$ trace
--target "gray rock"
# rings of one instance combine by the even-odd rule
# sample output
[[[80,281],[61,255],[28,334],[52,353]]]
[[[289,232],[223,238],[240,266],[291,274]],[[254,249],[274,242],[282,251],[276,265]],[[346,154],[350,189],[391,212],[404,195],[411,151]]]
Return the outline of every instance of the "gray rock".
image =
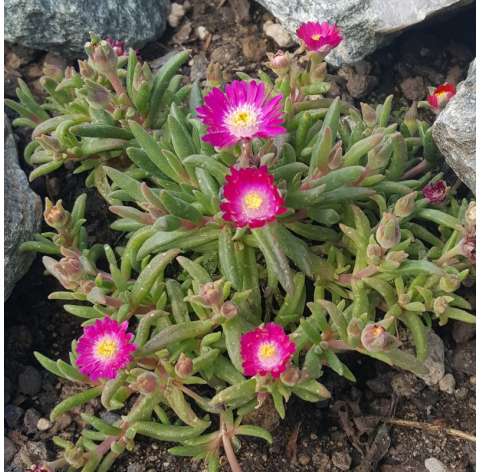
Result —
[[[429,457],[431,458],[426,459],[424,464],[426,468],[429,472],[447,472],[447,468],[442,462],[437,459],[433,457]]]
[[[457,371],[471,376],[476,374],[476,342],[477,341],[473,340],[465,344],[457,346],[454,353],[452,364],[453,368]]]
[[[19,375],[18,380],[18,391],[27,395],[33,396],[39,393],[41,389],[42,379],[41,375],[38,370],[31,366],[27,366],[23,372]]]
[[[453,338],[457,344],[461,344],[465,343],[475,337],[476,332],[476,328],[474,324],[470,324],[466,323],[456,320],[452,321],[452,329],[451,333]]]
[[[433,386],[439,383],[439,381],[445,376],[444,344],[440,337],[430,330],[428,334],[427,342],[429,350],[428,355],[423,365],[427,368],[427,374],[423,375],[417,375],[429,386]]]
[[[470,66],[466,80],[458,85],[457,92],[437,118],[433,126],[433,138],[439,149],[445,157],[448,164],[465,184],[475,193],[476,164],[476,66],[475,59]]]
[[[18,248],[20,244],[31,239],[33,234],[40,230],[42,211],[42,207],[40,199],[30,188],[25,174],[19,165],[17,150],[13,134],[8,119],[5,114],[5,126],[4,157],[5,161],[4,178],[5,213],[4,218],[4,279],[5,301],[9,297],[16,283],[28,270],[35,256],[30,253],[19,253]]]
[[[4,412],[5,422],[9,428],[14,429],[16,428],[20,421],[24,412],[22,408],[12,404],[5,405]]]
[[[439,388],[440,390],[449,394],[453,394],[455,390],[456,383],[455,379],[453,375],[449,373],[450,374],[446,374],[440,381],[439,384]]]
[[[14,443],[9,438],[5,437],[4,438],[4,465],[6,465],[11,462],[16,452],[16,447]]]
[[[32,434],[36,432],[37,430],[37,424],[40,418],[40,413],[39,415],[38,411],[33,408],[30,408],[26,410],[23,421],[24,422],[25,432],[28,434]]]
[[[327,58],[328,62],[337,65],[344,63],[353,63],[362,59],[380,46],[384,44],[407,28],[423,21],[428,18],[465,5],[472,3],[472,0],[405,0],[400,8],[399,0],[257,0],[263,5],[293,34],[301,22],[316,20],[325,20],[337,23],[342,30],[344,40]]]
[[[91,31],[103,37],[108,36],[126,41],[129,46],[138,47],[161,36],[165,29],[170,0],[108,0],[104,1],[84,0],[6,0],[4,6],[5,19],[4,32],[7,41],[42,50],[54,50],[71,57],[77,57],[83,53],[83,47],[88,38],[88,33]]]

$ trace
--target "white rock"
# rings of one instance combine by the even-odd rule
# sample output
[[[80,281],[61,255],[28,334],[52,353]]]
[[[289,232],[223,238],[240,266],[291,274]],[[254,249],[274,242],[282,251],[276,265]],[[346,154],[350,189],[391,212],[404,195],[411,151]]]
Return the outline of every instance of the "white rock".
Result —
[[[454,394],[456,382],[454,376],[451,374],[446,374],[439,382],[439,386],[440,390],[449,394]]]
[[[439,383],[445,374],[444,345],[440,337],[430,330],[427,337],[427,342],[429,350],[426,360],[423,363],[427,370],[427,374],[423,375],[417,375],[429,386],[433,386]]]
[[[196,33],[200,40],[204,40],[208,37],[209,33],[209,31],[204,26],[200,26],[196,28]]]
[[[49,429],[51,426],[51,424],[49,420],[45,418],[40,418],[37,423],[37,429],[41,431],[45,431]]]
[[[288,47],[293,44],[292,38],[287,30],[283,28],[280,24],[270,21],[266,21],[263,26],[263,30],[265,34],[276,42],[278,46],[283,47]]]
[[[447,472],[447,468],[442,462],[437,459],[433,457],[426,459],[424,464],[426,468],[429,472]]]
[[[171,5],[171,9],[167,19],[169,25],[174,28],[178,26],[180,22],[180,20],[184,17],[185,13],[185,9],[183,5],[173,2]]]

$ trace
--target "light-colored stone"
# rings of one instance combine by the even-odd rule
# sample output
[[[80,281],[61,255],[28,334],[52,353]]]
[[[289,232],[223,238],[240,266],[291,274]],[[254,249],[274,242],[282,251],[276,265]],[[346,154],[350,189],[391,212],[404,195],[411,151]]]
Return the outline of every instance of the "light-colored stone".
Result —
[[[451,374],[447,374],[440,380],[439,384],[439,388],[440,390],[449,394],[453,394],[455,390],[456,382],[454,376]]]
[[[440,113],[433,126],[433,138],[439,149],[445,157],[448,164],[465,184],[475,193],[476,171],[476,65],[474,60],[470,66],[466,80],[458,85],[457,93],[448,103],[444,110]]]
[[[333,64],[352,63],[360,60],[380,46],[384,44],[407,28],[423,21],[428,18],[471,3],[474,0],[405,0],[401,2],[396,0],[257,0],[263,5],[278,19],[287,30],[294,34],[300,23],[308,21],[327,21],[337,23],[341,29],[345,39],[326,59]]]
[[[199,39],[203,41],[204,40],[208,38],[209,32],[206,27],[205,27],[201,25],[196,28],[196,33]]]
[[[294,43],[288,31],[279,24],[271,21],[266,21],[263,26],[263,30],[266,35],[275,41],[278,46],[283,48],[288,47]]]
[[[431,458],[426,459],[424,464],[428,472],[447,472],[447,468],[442,462],[435,458],[433,457],[429,457]]]
[[[90,31],[103,37],[108,36],[126,41],[128,45],[137,48],[160,37],[165,29],[170,0],[110,0],[106,1],[84,0],[5,0],[4,9],[5,16],[4,33],[7,41],[36,49],[57,51],[67,56],[77,57],[84,54],[83,47]]]
[[[427,343],[429,350],[427,357],[423,364],[427,368],[427,373],[423,375],[417,375],[429,386],[433,386],[439,383],[445,374],[444,345],[440,337],[430,330],[427,337]]]
[[[40,431],[44,431],[48,430],[51,426],[51,424],[49,420],[45,418],[40,418],[37,423],[37,429]]]
[[[178,3],[174,2],[171,5],[171,7],[170,12],[167,20],[170,26],[174,28],[176,28],[185,14],[185,10],[184,6]]]
[[[18,249],[20,244],[31,239],[33,234],[41,229],[42,207],[40,199],[30,188],[25,174],[19,165],[17,150],[15,141],[8,118],[5,114],[4,169],[4,202],[5,206],[4,223],[4,293],[5,301],[10,295],[16,282],[26,273],[34,258],[33,253],[19,253]]]

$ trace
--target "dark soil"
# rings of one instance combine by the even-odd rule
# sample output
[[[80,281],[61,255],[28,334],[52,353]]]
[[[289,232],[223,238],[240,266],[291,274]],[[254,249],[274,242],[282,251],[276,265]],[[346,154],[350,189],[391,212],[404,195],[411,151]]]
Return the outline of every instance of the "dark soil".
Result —
[[[351,357],[345,360],[358,378],[358,384],[354,385],[327,371],[322,380],[333,394],[330,403],[310,404],[294,399],[289,402],[286,419],[278,424],[269,410],[261,421],[273,429],[274,442],[271,447],[260,441],[243,439],[238,456],[244,472],[269,471],[355,471],[410,472],[425,471],[424,460],[435,457],[447,468],[429,470],[475,471],[474,443],[447,434],[442,428],[453,428],[475,435],[475,395],[474,328],[458,325],[435,329],[445,343],[446,372],[453,374],[456,384],[453,394],[442,392],[413,377],[366,358]],[[76,410],[42,432],[37,427],[39,418],[47,418],[52,406],[73,390],[71,386],[43,371],[33,357],[33,351],[39,351],[52,358],[66,358],[73,338],[80,334],[79,321],[64,312],[61,303],[47,300],[48,294],[59,288],[52,277],[44,277],[41,258],[37,257],[30,271],[18,284],[5,306],[5,423],[6,427],[5,470],[18,472],[37,460],[55,458],[56,450],[50,438],[55,435],[75,440],[81,429],[80,419]],[[424,99],[427,87],[448,80],[455,82],[463,79],[474,54],[474,7],[445,21],[409,31],[356,66],[329,70],[335,85],[332,92],[350,101],[378,102],[393,92],[398,105],[409,105],[412,100]],[[149,45],[140,53],[148,60],[157,59],[175,48],[192,48],[192,59],[188,73],[196,79],[204,80],[207,66],[212,59],[220,63],[230,79],[237,70],[252,73],[265,59],[265,51],[275,52],[279,47],[262,33],[262,24],[272,17],[256,4],[252,4],[248,16],[242,15],[242,1],[192,0],[186,15],[175,29],[170,28],[162,42]],[[133,452],[123,457],[113,468],[117,472],[202,471],[202,464],[170,456],[164,443],[139,440]],[[83,192],[83,177],[64,171],[35,182],[34,189],[43,197],[62,198],[68,209],[77,195]],[[105,203],[93,191],[89,191],[88,208],[89,234],[98,242],[114,243],[117,235],[108,229],[109,216]],[[25,59],[15,71],[33,84],[33,66],[45,60],[45,56],[11,47],[7,52],[21,54]],[[439,426],[442,431],[434,433],[421,429],[379,423],[375,417],[391,417]],[[196,32],[199,26],[205,27],[211,35],[201,41]],[[20,150],[25,146],[27,137],[19,132],[17,136]],[[87,408],[100,413],[98,402]]]

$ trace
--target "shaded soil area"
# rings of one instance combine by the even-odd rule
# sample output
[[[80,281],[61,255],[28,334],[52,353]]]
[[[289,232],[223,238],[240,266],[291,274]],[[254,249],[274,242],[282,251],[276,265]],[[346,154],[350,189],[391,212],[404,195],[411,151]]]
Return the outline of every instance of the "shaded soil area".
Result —
[[[449,470],[460,472],[475,470],[474,444],[468,440],[447,434],[446,428],[453,428],[469,434],[475,434],[475,328],[455,323],[436,331],[444,342],[446,373],[453,375],[442,388],[428,387],[419,379],[366,358],[350,357],[345,360],[358,379],[356,386],[327,370],[322,380],[332,393],[331,402],[309,404],[292,398],[288,406],[286,419],[280,423],[268,408],[257,421],[273,431],[274,441],[272,447],[258,440],[243,439],[238,458],[245,472],[268,471],[343,471],[420,472],[426,470],[425,460],[431,472]],[[56,434],[68,439],[77,438],[82,425],[78,410],[63,416],[52,426],[46,419],[52,407],[75,389],[66,382],[60,381],[39,367],[33,356],[33,351],[39,351],[52,358],[66,358],[73,338],[80,334],[79,321],[64,312],[61,303],[47,300],[48,294],[59,288],[53,278],[44,276],[41,258],[37,257],[30,271],[18,284],[5,306],[5,422],[6,428],[5,471],[18,472],[38,460],[55,458],[56,450],[51,438]],[[474,8],[443,21],[408,31],[386,47],[356,65],[329,71],[333,84],[331,93],[353,102],[377,102],[394,92],[397,105],[406,106],[413,100],[425,99],[426,87],[449,80],[455,82],[463,79],[474,54]],[[186,12],[175,28],[171,27],[161,42],[148,45],[140,54],[158,68],[172,49],[190,48],[193,58],[185,71],[193,79],[204,81],[209,62],[221,63],[226,78],[232,79],[236,70],[252,74],[265,59],[265,51],[275,52],[279,47],[263,33],[263,24],[273,18],[256,4],[251,4],[246,15],[243,1],[191,0],[190,7],[184,2]],[[123,457],[112,469],[119,472],[188,471],[204,471],[203,464],[170,456],[167,452],[169,445],[140,439],[132,453]],[[82,175],[75,176],[65,170],[35,181],[33,187],[42,197],[62,198],[68,209],[76,196],[85,191]],[[111,218],[104,202],[93,191],[88,190],[88,233],[98,242],[114,244],[118,235],[107,228]],[[13,70],[35,86],[38,79],[36,66],[46,60],[45,54],[12,48],[5,53],[20,55],[23,59]],[[102,413],[97,401],[86,407],[109,421],[115,421],[117,413]],[[379,417],[398,418],[412,423],[402,426],[379,422]],[[28,136],[16,130],[20,153],[27,142]],[[438,429],[437,433],[426,431],[430,425]]]

